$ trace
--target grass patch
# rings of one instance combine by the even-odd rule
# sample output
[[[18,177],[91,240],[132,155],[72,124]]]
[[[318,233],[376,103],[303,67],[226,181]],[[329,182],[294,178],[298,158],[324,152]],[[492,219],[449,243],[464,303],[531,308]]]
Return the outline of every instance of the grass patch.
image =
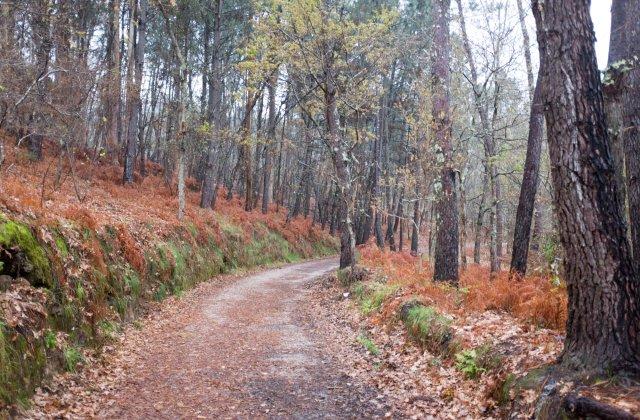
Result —
[[[131,270],[126,273],[124,277],[124,281],[125,287],[131,296],[135,297],[139,297],[141,292],[141,285],[140,280],[136,272]]]
[[[24,336],[11,329],[0,320],[0,401],[7,403],[17,402],[22,405],[28,404],[28,398],[39,384],[43,376],[45,364],[47,360],[44,340],[37,340],[32,343],[27,342]]]
[[[69,254],[69,250],[67,246],[66,242],[63,237],[56,233],[54,235],[54,240],[58,251],[63,258],[66,258]]]
[[[100,335],[108,339],[114,339],[116,336],[119,329],[118,324],[108,320],[101,320],[98,324],[98,330]]]
[[[366,334],[360,334],[357,338],[358,343],[360,343],[366,350],[368,352],[373,355],[379,355],[380,351],[373,340],[365,335]]]
[[[478,362],[478,355],[475,349],[466,349],[459,352],[455,354],[455,365],[456,369],[463,373],[467,379],[474,379],[486,372],[486,369],[480,366]]]
[[[71,372],[75,372],[77,368],[78,364],[82,363],[84,360],[84,358],[79,350],[76,347],[70,346],[65,348],[63,352],[64,366],[66,371]]]
[[[511,399],[511,394],[510,392],[517,378],[513,373],[509,373],[499,384],[496,388],[491,395],[494,400],[496,400],[499,406],[503,406],[508,403]]]
[[[44,339],[45,347],[50,350],[55,348],[57,344],[57,340],[56,335],[52,330],[47,330],[47,331],[44,336]]]
[[[159,302],[163,300],[168,296],[168,292],[167,288],[165,284],[161,284],[154,292],[153,296],[155,301]]]
[[[368,315],[379,310],[386,299],[393,294],[398,290],[399,286],[395,285],[391,285],[379,283],[374,283],[371,292],[362,301],[360,307],[363,314]]]
[[[434,353],[448,353],[452,344],[453,334],[451,326],[451,320],[438,312],[435,308],[409,302],[401,310],[401,318],[405,326],[410,337],[421,346]]]
[[[244,232],[241,227],[231,222],[231,221],[226,215],[216,212],[215,213],[215,218],[219,226],[221,231],[227,236],[233,237],[237,239],[241,238]]]
[[[379,310],[386,299],[392,295],[399,289],[399,285],[391,285],[379,282],[368,283],[360,282],[356,282],[351,284],[350,291],[351,293],[358,302],[360,311],[366,316]],[[340,276],[340,270],[337,275]]]

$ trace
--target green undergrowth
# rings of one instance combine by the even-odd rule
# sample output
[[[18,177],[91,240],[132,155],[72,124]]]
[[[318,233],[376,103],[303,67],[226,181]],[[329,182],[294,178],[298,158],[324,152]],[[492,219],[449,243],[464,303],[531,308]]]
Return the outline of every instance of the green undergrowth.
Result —
[[[407,304],[401,311],[400,317],[403,322],[409,335],[417,344],[435,354],[439,354],[448,355],[452,353],[456,346],[453,336],[453,331],[451,327],[451,319],[441,314],[433,306],[426,306],[419,304]]]
[[[357,337],[358,344],[359,343],[364,347],[366,351],[375,356],[380,354],[380,350],[372,339],[365,334],[363,333]]]
[[[0,274],[12,274],[19,270],[23,276],[27,278],[36,285],[41,286],[50,284],[51,276],[51,271],[50,264],[44,249],[35,238],[29,227],[23,224],[12,221],[0,214],[0,247],[6,251],[16,255],[9,261],[3,261],[3,270]]]
[[[372,282],[357,282],[351,285],[350,292],[358,303],[358,306],[363,315],[368,315],[379,311],[385,301],[399,289],[399,286],[376,281]]]
[[[455,367],[464,374],[467,379],[475,379],[485,373],[497,370],[501,365],[503,358],[490,344],[484,344],[475,348],[462,350],[455,354]]]
[[[337,253],[337,242],[327,235],[314,233],[288,241],[281,233],[260,223],[251,226],[238,224],[225,215],[216,214],[216,225],[185,224],[153,242],[138,246],[123,226],[104,226],[95,230],[91,223],[62,219],[41,224],[37,221],[20,221],[0,212],[0,275],[26,279],[33,290],[43,291],[46,297],[42,311],[47,314],[36,327],[36,322],[10,327],[7,318],[0,308],[0,419],[6,414],[7,405],[25,402],[47,374],[59,370],[75,371],[83,362],[83,348],[90,347],[98,348],[115,338],[123,323],[134,321],[141,313],[145,302],[162,300],[172,295],[178,296],[201,282],[226,272],[299,261],[310,258],[330,255]],[[0,293],[4,293],[9,286],[6,280],[0,283]]]

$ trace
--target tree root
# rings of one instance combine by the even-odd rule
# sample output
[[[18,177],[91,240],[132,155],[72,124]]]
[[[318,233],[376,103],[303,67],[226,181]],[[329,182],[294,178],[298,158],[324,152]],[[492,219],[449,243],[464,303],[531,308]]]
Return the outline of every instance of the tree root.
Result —
[[[619,408],[606,404],[590,398],[573,394],[569,394],[563,399],[562,407],[567,413],[578,418],[589,417],[594,417],[605,420],[638,420],[639,418],[628,412]]]

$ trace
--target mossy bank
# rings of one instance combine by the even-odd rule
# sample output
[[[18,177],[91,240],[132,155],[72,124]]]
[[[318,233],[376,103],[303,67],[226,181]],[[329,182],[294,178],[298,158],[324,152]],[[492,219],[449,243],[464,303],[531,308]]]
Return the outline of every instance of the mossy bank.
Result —
[[[89,214],[51,220],[32,219],[0,211],[0,417],[11,404],[26,404],[34,389],[51,373],[62,369],[73,370],[82,362],[82,347],[101,346],[113,333],[120,323],[130,321],[140,314],[144,302],[163,299],[172,294],[179,294],[200,282],[230,270],[290,262],[334,254],[337,250],[337,242],[324,232],[311,228],[292,233],[290,229],[281,229],[277,224],[241,223],[219,213],[212,221],[198,225],[194,223],[175,224],[158,235],[148,234],[154,231],[154,226],[144,226],[147,235],[132,232],[124,224],[98,226]]]

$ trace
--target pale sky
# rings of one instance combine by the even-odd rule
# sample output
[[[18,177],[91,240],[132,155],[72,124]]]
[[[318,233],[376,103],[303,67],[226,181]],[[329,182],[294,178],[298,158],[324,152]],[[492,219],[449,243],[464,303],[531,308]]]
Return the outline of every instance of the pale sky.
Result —
[[[606,67],[609,43],[611,16],[611,0],[592,0],[591,7],[591,15],[597,40],[595,45],[598,62],[600,68],[603,69]]]

